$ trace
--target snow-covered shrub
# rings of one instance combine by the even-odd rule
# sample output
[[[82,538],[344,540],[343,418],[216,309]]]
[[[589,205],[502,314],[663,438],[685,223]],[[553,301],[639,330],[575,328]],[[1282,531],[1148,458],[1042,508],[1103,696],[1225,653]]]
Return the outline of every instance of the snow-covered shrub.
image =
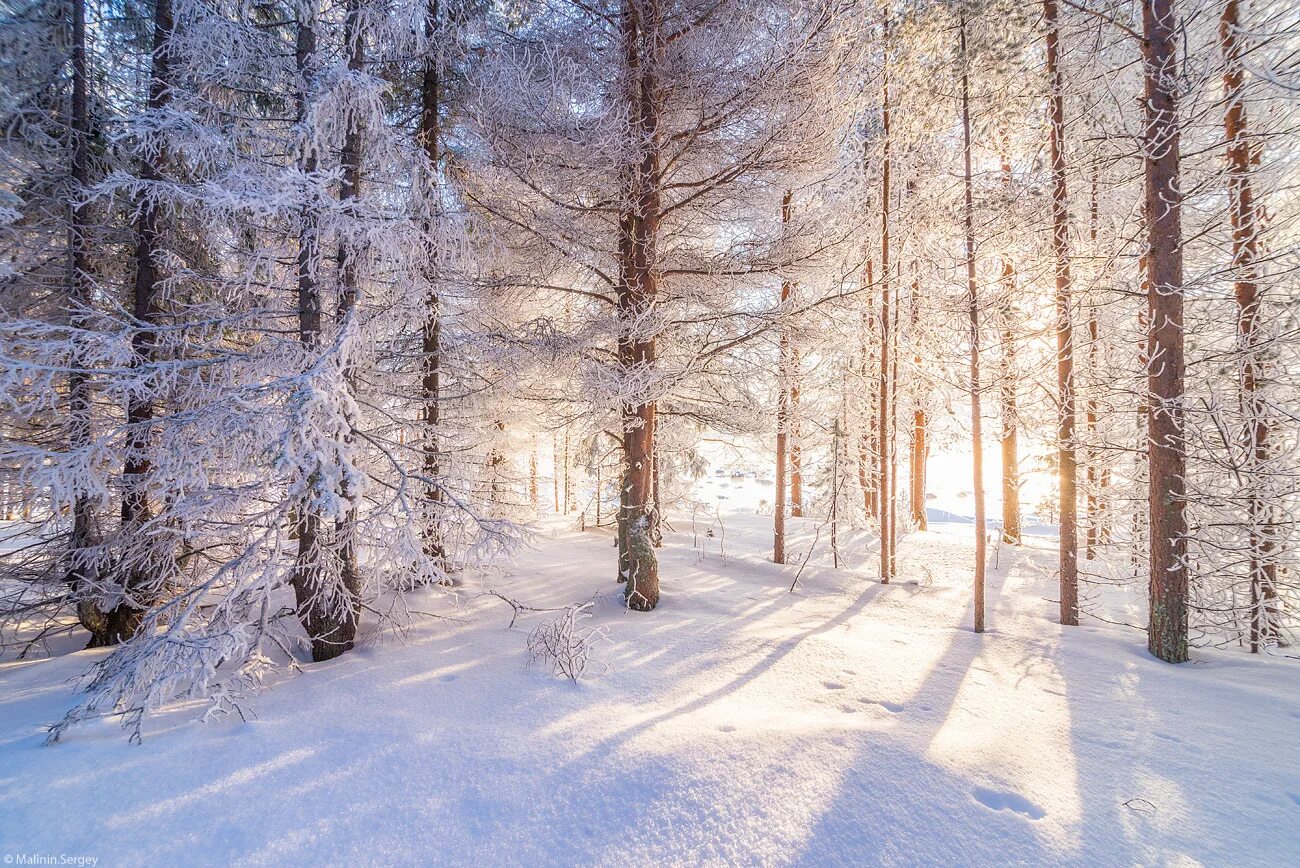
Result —
[[[576,682],[583,675],[592,659],[591,651],[595,644],[606,639],[606,629],[604,625],[584,626],[584,622],[592,616],[593,600],[579,605],[567,608],[561,616],[551,621],[537,625],[530,633],[527,645],[531,664],[538,663],[549,666],[554,675],[566,677]]]

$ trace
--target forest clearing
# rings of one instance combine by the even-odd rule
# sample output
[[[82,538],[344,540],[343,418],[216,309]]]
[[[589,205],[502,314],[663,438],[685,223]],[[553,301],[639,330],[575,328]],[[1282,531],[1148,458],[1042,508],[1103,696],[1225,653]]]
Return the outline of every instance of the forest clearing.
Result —
[[[376,644],[271,684],[248,720],[195,725],[193,707],[176,708],[151,725],[144,747],[127,745],[116,722],[100,721],[54,751],[40,747],[43,725],[67,706],[67,684],[87,662],[56,657],[6,672],[0,716],[5,791],[3,844],[11,851],[101,854],[100,864],[869,864],[1283,864],[1295,852],[1300,763],[1295,753],[1241,732],[1292,733],[1300,723],[1300,663],[1277,660],[1263,670],[1231,652],[1207,653],[1188,673],[1151,659],[1137,630],[1095,623],[1067,631],[1052,621],[1051,539],[1004,550],[989,577],[989,631],[979,637],[970,630],[970,524],[944,524],[905,540],[899,555],[923,554],[927,570],[885,586],[869,579],[875,547],[867,538],[851,541],[862,570],[832,569],[825,552],[809,563],[792,594],[788,574],[768,561],[770,517],[729,517],[726,546],[694,544],[689,529],[667,534],[661,559],[682,580],[649,622],[621,608],[616,586],[600,582],[610,551],[610,534],[551,527],[524,564],[465,583],[460,604],[435,610],[458,621],[425,623],[400,640]],[[552,615],[525,612],[510,630],[512,609],[487,590],[542,607],[568,605],[601,588],[589,625],[605,631],[586,676],[576,684],[524,662],[529,631]],[[792,545],[811,546],[816,527],[798,519]],[[1113,615],[1141,607],[1117,597]]]

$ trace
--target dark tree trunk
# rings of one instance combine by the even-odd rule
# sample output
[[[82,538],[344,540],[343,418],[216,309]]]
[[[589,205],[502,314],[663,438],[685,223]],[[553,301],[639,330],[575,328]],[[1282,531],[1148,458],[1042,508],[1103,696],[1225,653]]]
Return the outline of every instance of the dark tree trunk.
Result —
[[[969,317],[971,421],[972,427],[975,552],[974,577],[974,631],[981,634],[985,628],[985,557],[986,539],[985,497],[983,477],[983,452],[979,342],[979,308],[973,216],[973,195],[971,125],[967,52],[966,20],[964,10],[960,18],[959,43],[961,58],[961,118],[963,133],[964,167],[964,203],[963,214]]]
[[[663,46],[658,0],[624,0],[620,19],[629,82],[628,105],[631,137],[642,157],[627,168],[627,206],[620,220],[620,278],[617,296],[617,311],[623,330],[619,340],[619,361],[627,375],[654,368],[656,357],[655,337],[644,333],[643,321],[655,304],[658,291],[657,245],[661,210],[657,91],[657,68]],[[648,612],[657,606],[660,594],[658,564],[650,533],[653,522],[652,471],[656,406],[652,400],[636,397],[622,409],[625,501],[618,520],[625,556],[622,570],[627,608]]]
[[[441,34],[440,0],[428,0],[425,15],[426,50],[421,87],[421,110],[418,138],[427,160],[429,173],[424,231],[429,247],[426,253],[426,285],[425,314],[422,326],[422,376],[424,437],[422,463],[425,478],[424,496],[428,511],[424,533],[424,553],[445,573],[447,566],[445,536],[441,513],[443,508],[442,463],[439,429],[441,414],[441,313],[438,289],[438,253],[434,239],[438,227],[434,223],[435,215],[440,213],[439,183],[441,166],[441,86],[437,40]]]
[[[71,324],[78,329],[86,328],[91,298],[87,277],[90,267],[88,231],[89,207],[81,198],[90,185],[90,125],[84,0],[72,0],[70,27],[72,66],[72,92],[70,142],[70,172],[74,198],[69,207],[68,239],[69,261],[68,280]],[[110,639],[107,619],[93,595],[101,573],[97,551],[101,538],[91,497],[78,493],[73,502],[73,524],[67,581],[77,605],[79,621],[91,634],[91,645],[105,645]],[[79,351],[73,358],[68,382],[69,404],[68,440],[71,450],[86,449],[91,441],[92,411],[91,381],[82,355]]]
[[[158,260],[162,251],[162,207],[155,194],[146,193],[140,202],[134,258],[135,269],[132,312],[135,330],[132,338],[133,368],[147,367],[156,361],[157,335],[154,329],[161,317],[163,276],[158,271]],[[124,533],[142,541],[147,536],[146,527],[155,514],[148,493],[148,478],[151,471],[150,446],[155,406],[152,394],[135,392],[128,400],[121,517]],[[131,638],[139,629],[145,610],[154,602],[158,583],[156,557],[150,556],[124,564],[123,599],[106,614],[105,632],[92,638],[91,645],[113,644]],[[149,96],[146,104],[151,111],[162,111],[170,101],[171,65],[169,42],[173,26],[171,0],[156,0],[154,11]],[[157,185],[163,180],[162,167],[167,155],[161,149],[157,157],[143,159],[140,178],[147,185]]]
[[[1173,0],[1148,0],[1143,5],[1143,45],[1145,107],[1144,164],[1148,252],[1149,367],[1148,450],[1149,565],[1150,577],[1148,644],[1152,655],[1174,664],[1188,660],[1188,586],[1186,492],[1186,444],[1184,426],[1184,294],[1181,226],[1180,131],[1177,110],[1177,25]]]
[[[356,538],[357,513],[355,493],[344,483],[340,492],[348,507],[343,518],[336,522],[336,540],[338,544],[342,583],[351,600],[351,616],[341,619],[338,654],[350,649],[355,638],[359,613],[358,598],[360,583]],[[341,289],[338,308],[338,319],[341,327],[357,328],[358,309],[361,292],[359,270],[360,249],[358,240],[347,238],[340,242],[337,252],[337,262]],[[354,118],[349,126],[341,155],[342,181],[339,198],[345,208],[358,199],[361,192],[361,161],[362,133],[361,122]],[[348,0],[343,32],[349,71],[360,72],[364,64],[364,34],[362,26],[361,0]],[[345,386],[355,396],[357,389],[355,365],[349,357],[344,369]]]
[[[1228,0],[1220,19],[1220,44],[1224,59],[1225,135],[1228,145],[1227,154],[1235,302],[1238,310],[1239,376],[1240,399],[1245,421],[1242,437],[1245,463],[1248,561],[1250,589],[1250,647],[1253,654],[1277,639],[1277,563],[1273,506],[1262,486],[1270,451],[1268,418],[1262,390],[1265,376],[1263,336],[1260,326],[1260,312],[1263,300],[1259,285],[1258,248],[1259,215],[1251,175],[1253,160],[1245,98],[1243,65],[1239,40],[1239,0]]]
[[[326,568],[321,516],[304,503],[295,515],[295,534],[298,544],[297,558],[291,578],[299,618],[310,643],[313,661],[324,661],[342,654],[354,635],[355,619],[346,618],[346,606],[340,607],[327,591],[324,575]],[[321,251],[317,214],[308,206],[302,214],[297,259],[297,290],[299,341],[308,354],[313,356],[321,350],[322,306],[319,285]],[[296,68],[305,90],[298,95],[298,121],[303,122],[308,114],[310,98],[307,92],[315,72],[314,64],[316,52],[315,6],[306,10],[307,18],[298,22],[295,49]],[[300,159],[300,167],[305,175],[314,175],[318,168],[317,155],[309,148]]]
[[[1064,149],[1065,131],[1062,76],[1059,66],[1059,37],[1057,0],[1044,0],[1044,20],[1047,28],[1046,55],[1050,94],[1050,155],[1052,182],[1052,245],[1054,257],[1057,354],[1058,416],[1058,459],[1060,543],[1059,558],[1060,580],[1060,622],[1066,625],[1078,625],[1078,548],[1075,433],[1075,405],[1073,359],[1074,347],[1071,304],[1071,282],[1068,233],[1069,219]]]
[[[356,495],[344,482],[340,490],[341,499],[348,505],[343,517],[335,521],[335,541],[338,551],[341,584],[347,599],[337,606],[337,625],[329,637],[327,653],[314,659],[329,659],[350,650],[354,644],[360,615],[359,596],[361,582],[356,544],[357,514]],[[339,243],[336,258],[340,287],[337,315],[340,327],[356,329],[361,291],[359,269],[360,243],[353,238],[344,238]],[[362,123],[353,118],[346,133],[340,159],[342,174],[340,201],[346,210],[361,194]],[[361,0],[348,0],[343,30],[344,47],[348,55],[348,70],[360,72],[364,65],[364,34],[362,24]],[[357,388],[355,363],[348,357],[343,370],[344,386],[355,395]],[[313,646],[325,649],[325,644],[313,638]]]

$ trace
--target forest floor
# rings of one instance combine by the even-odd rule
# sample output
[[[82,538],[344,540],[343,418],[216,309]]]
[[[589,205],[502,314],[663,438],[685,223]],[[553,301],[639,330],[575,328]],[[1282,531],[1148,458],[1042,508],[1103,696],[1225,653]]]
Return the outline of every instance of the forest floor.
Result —
[[[1300,662],[1202,650],[1186,665],[1171,668],[1148,657],[1140,631],[1101,623],[1065,630],[1055,623],[1052,539],[998,549],[988,588],[990,630],[972,633],[970,525],[948,524],[903,539],[898,581],[881,586],[868,537],[841,540],[849,565],[835,572],[826,562],[826,537],[810,522],[794,521],[797,557],[818,540],[817,554],[790,593],[797,567],[769,564],[771,517],[733,515],[709,537],[680,516],[662,551],[663,601],[652,615],[621,610],[609,534],[544,524],[536,544],[506,567],[466,579],[456,598],[426,602],[456,620],[425,621],[408,633],[281,678],[250,702],[256,718],[197,723],[197,707],[177,708],[146,724],[143,745],[131,745],[112,720],[81,727],[56,747],[42,747],[43,729],[73,704],[70,682],[100,650],[0,665],[0,853],[98,857],[99,866],[182,864],[969,864],[1293,864],[1300,845]],[[526,663],[529,628],[555,614],[526,613],[508,630],[512,609],[487,589],[538,607],[574,604],[599,593],[592,622],[607,631],[585,679],[576,684]]]

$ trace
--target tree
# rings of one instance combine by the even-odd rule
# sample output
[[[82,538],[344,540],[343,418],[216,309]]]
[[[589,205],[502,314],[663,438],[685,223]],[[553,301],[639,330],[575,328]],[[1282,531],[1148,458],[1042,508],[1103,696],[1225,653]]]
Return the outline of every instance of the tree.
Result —
[[[1066,625],[1077,625],[1079,614],[1078,591],[1078,551],[1075,426],[1074,345],[1069,242],[1069,221],[1065,155],[1065,130],[1063,84],[1059,61],[1059,35],[1056,0],[1044,0],[1044,19],[1047,30],[1046,58],[1050,92],[1049,156],[1052,175],[1052,244],[1054,256],[1057,354],[1058,448],[1057,466],[1060,502],[1060,622]]]
[[[1164,662],[1176,663],[1188,660],[1188,587],[1186,489],[1187,454],[1183,412],[1185,355],[1183,308],[1184,289],[1181,221],[1180,132],[1178,113],[1176,44],[1178,29],[1174,0],[1151,0],[1143,5],[1143,75],[1146,124],[1143,145],[1147,255],[1149,338],[1148,482],[1150,588],[1148,639],[1149,651]]]
[[[974,225],[970,92],[967,59],[967,22],[965,7],[959,10],[959,47],[960,111],[963,136],[964,192],[963,218],[969,323],[969,381],[971,412],[971,435],[973,472],[975,552],[974,575],[974,631],[980,634],[985,628],[985,603],[986,539],[983,470],[983,453],[980,364],[980,309],[976,271],[976,252]]]

